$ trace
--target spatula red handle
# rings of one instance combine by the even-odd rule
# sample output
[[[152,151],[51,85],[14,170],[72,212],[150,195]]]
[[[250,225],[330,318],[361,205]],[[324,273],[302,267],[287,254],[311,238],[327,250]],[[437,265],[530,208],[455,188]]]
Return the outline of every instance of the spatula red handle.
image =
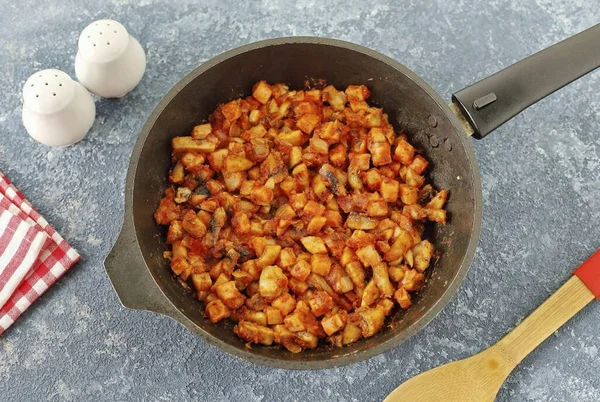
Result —
[[[573,274],[577,276],[590,290],[594,295],[596,299],[600,298],[600,250],[598,250],[589,258],[576,269]]]

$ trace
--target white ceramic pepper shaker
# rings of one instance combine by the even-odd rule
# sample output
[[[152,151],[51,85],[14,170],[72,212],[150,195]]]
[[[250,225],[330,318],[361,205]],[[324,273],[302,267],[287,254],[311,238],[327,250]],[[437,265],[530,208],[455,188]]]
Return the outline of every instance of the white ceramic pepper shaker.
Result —
[[[53,69],[46,69],[33,74],[26,82],[23,89],[23,104],[22,117],[24,125],[31,136],[36,140],[46,145],[53,146],[66,146],[71,145],[83,139],[94,122],[96,111],[94,101],[88,91],[79,83],[71,79],[69,75],[59,70]]]
[[[144,74],[146,65],[146,57],[143,49],[139,42],[129,34],[123,25],[113,20],[98,20],[87,26],[81,33],[78,43],[78,51],[75,62],[75,70],[77,78],[88,90],[97,95],[108,98],[121,98],[136,87]]]

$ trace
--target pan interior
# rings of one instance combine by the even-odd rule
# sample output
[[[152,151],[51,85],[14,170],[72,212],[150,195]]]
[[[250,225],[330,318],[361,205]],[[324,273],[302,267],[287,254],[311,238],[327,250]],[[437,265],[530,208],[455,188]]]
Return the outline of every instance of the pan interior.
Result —
[[[147,267],[166,297],[199,328],[219,340],[246,353],[273,359],[306,362],[322,361],[357,354],[367,357],[397,344],[412,335],[431,318],[449,297],[443,297],[454,282],[462,279],[470,261],[471,237],[478,230],[476,197],[479,182],[471,148],[448,115],[448,110],[423,82],[403,66],[373,52],[337,42],[333,43],[280,43],[246,49],[207,67],[203,66],[194,71],[173,89],[157,109],[162,111],[151,118],[148,135],[141,152],[134,180],[133,210],[136,235]],[[201,304],[172,277],[168,262],[161,256],[167,248],[165,241],[165,231],[154,222],[153,214],[168,183],[167,176],[170,165],[170,143],[173,136],[188,135],[193,126],[204,121],[217,105],[242,95],[249,96],[253,84],[264,79],[271,83],[284,82],[294,89],[303,89],[307,78],[324,79],[341,90],[351,84],[366,84],[371,91],[370,102],[384,109],[395,129],[404,131],[413,145],[423,153],[430,162],[429,177],[435,188],[451,190],[448,204],[449,224],[430,228],[430,233],[440,257],[431,265],[426,286],[415,298],[413,306],[406,311],[397,311],[383,330],[373,337],[341,349],[333,349],[324,346],[295,355],[281,349],[256,346],[249,351],[232,332],[231,322],[214,325],[204,318]]]

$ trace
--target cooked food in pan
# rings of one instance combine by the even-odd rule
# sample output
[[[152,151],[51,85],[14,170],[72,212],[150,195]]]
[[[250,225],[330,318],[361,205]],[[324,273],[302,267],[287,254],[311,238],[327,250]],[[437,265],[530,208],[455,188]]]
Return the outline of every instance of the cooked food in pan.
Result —
[[[424,285],[426,271],[434,254],[434,245],[423,236],[426,221],[445,224],[447,191],[434,189],[426,180],[427,160],[416,151],[404,134],[395,132],[384,110],[368,105],[369,91],[365,85],[350,85],[343,92],[330,85],[320,89],[290,90],[286,85],[260,82],[255,85],[251,96],[234,100],[219,106],[206,123],[194,127],[190,135],[172,139],[173,165],[169,175],[170,186],[155,213],[157,224],[168,225],[167,242],[173,248],[165,253],[174,274],[194,288],[198,299],[203,302],[206,316],[214,323],[227,319],[238,322],[233,331],[244,341],[266,345],[278,344],[295,353],[317,346],[322,339],[341,347],[375,334],[384,326],[386,317],[398,308],[406,309],[411,306],[411,295]]]

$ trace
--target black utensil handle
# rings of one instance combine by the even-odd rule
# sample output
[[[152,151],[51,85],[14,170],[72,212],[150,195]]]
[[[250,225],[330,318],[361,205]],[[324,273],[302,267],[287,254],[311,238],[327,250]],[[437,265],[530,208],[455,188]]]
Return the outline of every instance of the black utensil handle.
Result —
[[[175,309],[162,293],[148,271],[143,272],[146,268],[133,229],[129,224],[125,223],[115,244],[104,262],[106,271],[121,303],[127,308],[151,311],[172,317]]]
[[[452,95],[453,102],[457,103],[474,130],[473,136],[479,140],[528,107],[559,89],[600,66],[600,23],[574,36],[556,44],[510,66]]]

